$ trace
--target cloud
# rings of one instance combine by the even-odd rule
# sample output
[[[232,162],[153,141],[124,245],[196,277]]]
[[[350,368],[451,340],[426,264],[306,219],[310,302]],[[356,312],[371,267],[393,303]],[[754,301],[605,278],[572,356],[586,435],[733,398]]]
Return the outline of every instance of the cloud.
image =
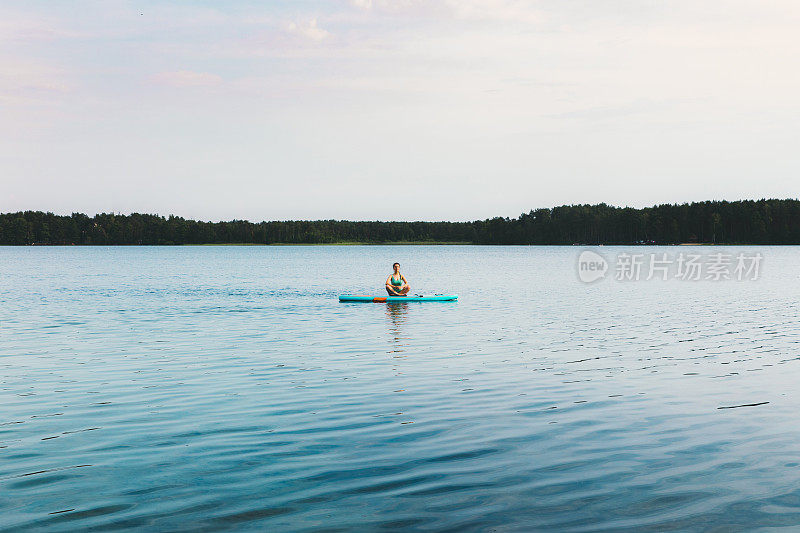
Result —
[[[292,22],[287,25],[287,32],[291,34],[300,36],[307,39],[318,42],[330,37],[331,33],[318,26],[316,17],[308,20],[300,22]]]
[[[162,72],[151,77],[155,83],[168,86],[180,88],[191,87],[205,87],[219,85],[223,81],[221,77],[212,73],[191,71],[187,70],[178,70],[180,71]]]
[[[43,16],[32,16],[8,11],[0,13],[0,42],[34,43],[51,41],[63,38],[72,38],[82,36],[77,32],[65,30]]]
[[[0,104],[39,104],[51,102],[54,96],[60,93],[67,93],[73,88],[62,69],[48,65],[44,62],[0,56]]]
[[[513,0],[445,0],[445,4],[452,12],[456,18],[467,20],[476,20],[522,22],[534,23],[541,22],[542,17],[538,11],[532,8],[528,2]]]
[[[542,18],[540,12],[532,7],[530,2],[518,0],[349,0],[352,6],[367,11],[395,14],[418,15],[428,17],[475,21],[534,22],[540,22]]]
[[[403,11],[413,6],[422,4],[424,2],[412,0],[400,0],[396,1],[386,0],[350,0],[350,4],[358,8],[366,10],[395,11]]]

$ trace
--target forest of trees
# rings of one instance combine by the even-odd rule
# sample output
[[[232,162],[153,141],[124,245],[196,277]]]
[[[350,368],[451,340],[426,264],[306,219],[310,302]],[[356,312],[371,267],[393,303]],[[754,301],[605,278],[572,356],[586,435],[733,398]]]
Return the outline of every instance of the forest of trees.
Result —
[[[450,242],[484,244],[545,244],[549,245],[718,243],[723,244],[800,244],[800,200],[763,199],[755,201],[711,201],[686,204],[665,204],[641,209],[613,207],[605,204],[564,206],[536,209],[512,219],[500,217],[472,222],[411,222],[341,221],[336,220],[251,222],[240,220],[225,222],[202,222],[174,216],[101,214],[91,217],[78,213],[67,216],[35,211],[0,214],[0,245],[164,245],[241,243],[264,244],[288,243],[307,244],[348,242],[369,243],[398,242]]]

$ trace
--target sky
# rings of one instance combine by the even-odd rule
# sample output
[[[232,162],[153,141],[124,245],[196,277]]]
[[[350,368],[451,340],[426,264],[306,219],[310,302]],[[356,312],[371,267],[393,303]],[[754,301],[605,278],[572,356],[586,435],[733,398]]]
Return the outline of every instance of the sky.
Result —
[[[476,220],[565,204],[600,203],[635,206],[720,199],[797,198],[800,163],[800,5],[794,0],[584,0],[468,0],[118,1],[33,1],[0,3],[0,211],[40,210],[58,213],[140,212],[207,220],[347,219],[352,220]]]

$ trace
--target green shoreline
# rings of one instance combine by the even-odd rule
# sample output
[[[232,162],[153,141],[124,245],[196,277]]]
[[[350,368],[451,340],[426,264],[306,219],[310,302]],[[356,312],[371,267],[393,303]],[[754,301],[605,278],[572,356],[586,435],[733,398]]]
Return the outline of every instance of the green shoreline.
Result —
[[[447,245],[470,244],[495,245],[659,245],[713,243],[731,245],[739,244],[800,245],[800,199],[763,199],[756,200],[694,202],[690,204],[662,204],[639,209],[598,204],[566,205],[532,210],[515,218],[499,217],[462,222],[313,220],[252,222],[241,220],[207,222],[176,217],[134,213],[127,215],[113,213],[57,215],[51,212],[27,211],[0,214],[0,245],[61,244],[94,245],[289,245]]]
[[[365,245],[369,246],[378,245],[470,245],[475,243],[464,241],[397,241],[375,242],[341,241],[343,242],[323,243],[215,243],[193,244],[185,244],[181,246],[352,246]]]

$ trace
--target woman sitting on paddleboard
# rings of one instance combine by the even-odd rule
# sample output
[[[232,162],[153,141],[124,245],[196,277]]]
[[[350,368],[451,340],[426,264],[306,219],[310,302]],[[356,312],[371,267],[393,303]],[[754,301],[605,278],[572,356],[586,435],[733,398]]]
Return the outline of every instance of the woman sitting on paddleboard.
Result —
[[[400,273],[400,263],[394,263],[393,266],[394,273],[386,279],[386,290],[390,296],[405,296],[410,291],[410,287],[407,282],[406,278]]]

